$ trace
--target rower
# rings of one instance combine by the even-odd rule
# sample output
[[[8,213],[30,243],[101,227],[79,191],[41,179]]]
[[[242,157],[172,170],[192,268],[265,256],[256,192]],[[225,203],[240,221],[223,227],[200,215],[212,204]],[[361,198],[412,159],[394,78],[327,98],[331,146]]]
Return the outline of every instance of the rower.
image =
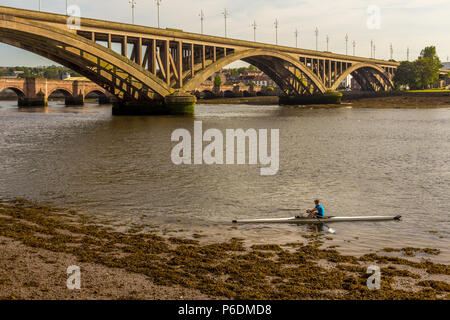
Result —
[[[323,218],[324,216],[324,209],[322,205],[320,204],[320,200],[316,199],[315,201],[314,199],[315,207],[316,208],[309,210],[311,209],[307,209],[306,212],[308,214],[308,218]]]

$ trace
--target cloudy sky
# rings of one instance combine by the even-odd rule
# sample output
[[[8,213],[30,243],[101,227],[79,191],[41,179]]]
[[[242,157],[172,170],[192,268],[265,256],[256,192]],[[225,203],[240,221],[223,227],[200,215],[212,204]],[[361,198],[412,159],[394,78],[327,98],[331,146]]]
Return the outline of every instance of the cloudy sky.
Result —
[[[299,29],[299,47],[315,50],[315,27],[319,29],[319,50],[326,50],[326,35],[330,36],[329,51],[345,54],[345,34],[349,39],[349,53],[353,52],[351,42],[356,41],[356,55],[370,57],[370,39],[376,44],[376,58],[388,59],[390,54],[389,46],[392,42],[395,60],[406,60],[406,47],[410,47],[410,57],[415,58],[424,46],[435,45],[442,61],[447,61],[450,54],[450,0],[320,0],[162,0],[160,17],[162,28],[168,27],[180,29],[191,32],[200,32],[200,10],[204,11],[205,16],[204,27],[207,34],[223,36],[224,32],[224,21],[222,13],[225,7],[230,13],[228,19],[228,37],[253,41],[253,20],[257,25],[257,42],[274,43],[275,39],[274,21],[277,17],[279,22],[278,37],[280,45],[295,46],[294,30]],[[84,17],[131,23],[131,7],[128,0],[69,0],[69,4],[78,5]],[[52,62],[24,51],[0,43],[1,66],[29,65],[52,65]],[[147,26],[157,26],[156,0],[136,0],[135,23]],[[0,5],[28,9],[37,10],[39,0],[0,0]],[[42,11],[60,13],[65,13],[65,0],[41,0]],[[377,21],[377,7],[380,14]]]

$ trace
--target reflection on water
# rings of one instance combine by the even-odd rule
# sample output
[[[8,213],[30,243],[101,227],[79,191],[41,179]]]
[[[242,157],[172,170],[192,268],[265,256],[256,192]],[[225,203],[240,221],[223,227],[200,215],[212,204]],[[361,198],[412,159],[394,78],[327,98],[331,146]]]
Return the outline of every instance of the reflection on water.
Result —
[[[170,116],[140,117],[111,117],[111,106],[87,105],[83,107],[64,107],[61,102],[51,103],[47,109],[17,109],[14,102],[0,101],[0,195],[4,197],[20,196],[40,201],[54,201],[58,204],[74,207],[125,224],[160,224],[166,234],[191,235],[195,232],[219,240],[237,237],[253,242],[283,243],[304,240],[299,234],[312,231],[313,226],[281,225],[259,225],[231,226],[230,221],[235,218],[285,217],[302,214],[315,198],[321,199],[328,215],[403,215],[402,222],[360,222],[333,224],[332,228],[337,231],[327,243],[341,246],[342,252],[363,253],[387,247],[426,247],[439,248],[444,252],[434,260],[449,261],[448,249],[450,197],[450,109],[415,109],[302,109],[273,106],[199,105],[193,118]],[[175,166],[170,159],[172,131],[178,128],[193,129],[194,120],[203,120],[203,129],[216,128],[223,132],[228,128],[280,129],[280,170],[276,176],[259,176],[259,167],[250,165],[208,165]]]

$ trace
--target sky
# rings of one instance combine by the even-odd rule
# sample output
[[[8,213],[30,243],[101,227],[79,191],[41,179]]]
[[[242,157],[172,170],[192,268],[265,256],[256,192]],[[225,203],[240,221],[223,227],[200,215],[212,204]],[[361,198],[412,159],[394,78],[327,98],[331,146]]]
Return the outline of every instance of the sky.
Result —
[[[448,16],[450,9],[450,0],[314,0],[162,0],[160,7],[160,28],[175,28],[190,32],[200,33],[200,10],[204,11],[204,34],[224,36],[224,7],[229,13],[227,20],[227,33],[229,38],[253,40],[253,22],[257,22],[256,41],[266,43],[275,43],[275,19],[279,21],[278,32],[278,44],[295,47],[295,29],[299,32],[298,42],[300,48],[315,49],[315,30],[318,29],[318,50],[326,50],[326,38],[329,37],[329,51],[345,54],[345,36],[348,35],[348,53],[352,54],[352,41],[356,42],[356,56],[371,57],[370,40],[374,42],[376,58],[390,59],[390,44],[392,43],[394,60],[406,60],[407,47],[410,47],[410,60],[415,59],[425,46],[434,45],[442,61],[447,61],[450,54],[450,20]],[[120,22],[131,23],[132,11],[128,0],[68,0],[69,4],[79,6],[82,16],[86,17]],[[56,64],[51,61],[28,52],[0,43],[0,66],[36,66]],[[157,23],[157,8],[155,0],[136,0],[135,24],[155,27]],[[46,12],[65,13],[66,0],[41,0],[41,10]],[[39,0],[0,0],[0,5],[33,10],[37,10]]]

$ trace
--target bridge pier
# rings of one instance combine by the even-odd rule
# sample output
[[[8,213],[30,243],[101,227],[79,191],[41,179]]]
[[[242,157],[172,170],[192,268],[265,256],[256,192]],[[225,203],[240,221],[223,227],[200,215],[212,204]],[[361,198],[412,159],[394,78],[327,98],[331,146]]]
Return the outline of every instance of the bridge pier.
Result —
[[[82,95],[78,95],[80,96],[72,97],[73,96],[67,97],[65,99],[65,105],[68,106],[80,106],[84,105],[84,96]]]
[[[105,104],[110,104],[111,102],[111,98],[107,96],[101,96],[99,97],[98,98],[98,102],[100,105]]]
[[[165,97],[164,101],[158,100],[147,102],[114,102],[112,111],[113,115],[190,115],[194,114],[195,105],[196,101],[196,97],[190,94],[180,91],[174,93]]]
[[[31,98],[27,97],[19,97],[18,100],[18,107],[44,107],[48,105],[48,101],[46,97],[42,96],[38,96],[36,97]]]

